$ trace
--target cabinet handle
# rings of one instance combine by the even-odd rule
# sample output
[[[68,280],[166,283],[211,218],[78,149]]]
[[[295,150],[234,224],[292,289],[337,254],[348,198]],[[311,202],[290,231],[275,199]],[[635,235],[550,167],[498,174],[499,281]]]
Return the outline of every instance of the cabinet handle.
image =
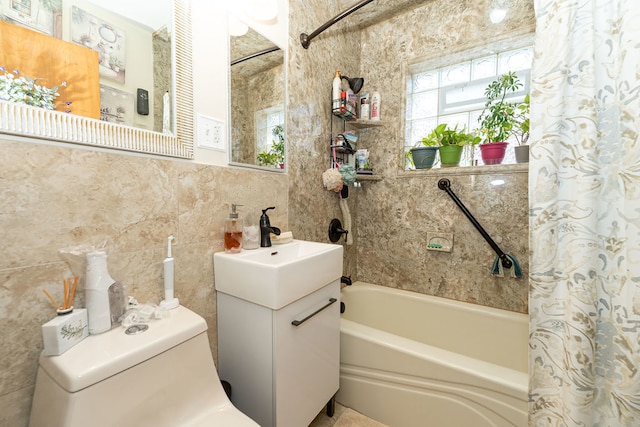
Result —
[[[330,298],[328,303],[314,312],[303,319],[301,320],[294,320],[290,323],[295,326],[299,326],[300,325],[314,316],[333,304],[338,300],[335,298]]]

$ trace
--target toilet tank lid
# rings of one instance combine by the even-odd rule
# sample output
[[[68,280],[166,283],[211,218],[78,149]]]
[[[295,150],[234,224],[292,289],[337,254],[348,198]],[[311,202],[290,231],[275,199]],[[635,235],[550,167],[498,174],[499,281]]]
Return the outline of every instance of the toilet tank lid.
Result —
[[[148,322],[149,327],[146,331],[133,335],[126,335],[125,328],[118,326],[100,335],[91,335],[64,353],[58,356],[50,356],[40,355],[40,366],[63,388],[69,392],[75,392],[94,384],[153,357],[206,331],[208,326],[203,318],[185,307],[180,306],[171,310],[169,318]]]

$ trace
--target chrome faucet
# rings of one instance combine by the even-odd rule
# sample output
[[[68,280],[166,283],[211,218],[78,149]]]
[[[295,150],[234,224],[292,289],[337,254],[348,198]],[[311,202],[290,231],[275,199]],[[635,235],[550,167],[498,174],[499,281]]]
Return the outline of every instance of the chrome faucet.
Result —
[[[276,235],[280,235],[281,231],[279,228],[271,226],[269,218],[266,212],[271,209],[275,209],[275,207],[269,207],[262,210],[262,214],[260,218],[261,243],[261,247],[271,247],[272,245],[270,235],[272,233]]]

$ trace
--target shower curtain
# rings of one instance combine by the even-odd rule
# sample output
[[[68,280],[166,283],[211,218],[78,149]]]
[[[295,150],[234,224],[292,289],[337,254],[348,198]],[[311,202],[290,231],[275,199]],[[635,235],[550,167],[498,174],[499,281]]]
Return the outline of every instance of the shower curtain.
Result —
[[[530,363],[529,426],[640,426],[640,140],[640,7],[635,0],[535,0],[537,23],[531,97],[532,142],[529,179],[530,197]]]

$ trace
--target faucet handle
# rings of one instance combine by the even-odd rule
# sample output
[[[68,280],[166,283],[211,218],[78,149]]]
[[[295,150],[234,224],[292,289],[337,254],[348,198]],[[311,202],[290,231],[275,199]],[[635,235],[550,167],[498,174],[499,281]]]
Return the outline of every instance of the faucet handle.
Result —
[[[276,208],[274,207],[268,207],[264,209],[262,209],[263,216],[264,215],[266,215],[266,212],[269,210],[273,210]]]

